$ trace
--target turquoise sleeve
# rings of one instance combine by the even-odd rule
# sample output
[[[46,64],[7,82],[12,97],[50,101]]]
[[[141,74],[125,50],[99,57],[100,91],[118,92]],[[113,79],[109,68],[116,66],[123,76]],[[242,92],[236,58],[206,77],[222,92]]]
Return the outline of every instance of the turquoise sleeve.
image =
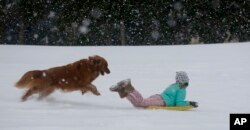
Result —
[[[185,101],[186,94],[186,90],[184,89],[182,89],[178,91],[176,98],[176,106],[185,106],[189,105],[189,102],[187,101]]]

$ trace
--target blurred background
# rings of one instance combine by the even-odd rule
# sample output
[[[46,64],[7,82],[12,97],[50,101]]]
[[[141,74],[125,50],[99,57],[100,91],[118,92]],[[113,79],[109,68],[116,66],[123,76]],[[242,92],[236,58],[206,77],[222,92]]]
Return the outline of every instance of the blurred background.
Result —
[[[250,0],[0,0],[0,44],[38,45],[73,46],[88,46],[111,45],[168,45],[191,44],[203,44],[220,43],[241,42],[250,41]]]

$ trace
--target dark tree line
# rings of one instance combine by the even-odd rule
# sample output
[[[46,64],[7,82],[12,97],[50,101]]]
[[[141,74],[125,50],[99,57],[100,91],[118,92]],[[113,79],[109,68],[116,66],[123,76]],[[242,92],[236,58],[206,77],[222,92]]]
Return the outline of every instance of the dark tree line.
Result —
[[[0,44],[20,44],[43,45],[164,45],[181,44],[204,43],[219,43],[235,41],[243,42],[250,40],[250,0],[112,0],[35,0],[0,0]]]

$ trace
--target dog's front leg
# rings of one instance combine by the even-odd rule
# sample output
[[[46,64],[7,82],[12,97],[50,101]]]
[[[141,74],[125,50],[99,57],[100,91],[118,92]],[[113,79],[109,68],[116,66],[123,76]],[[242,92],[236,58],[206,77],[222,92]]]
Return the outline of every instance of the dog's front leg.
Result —
[[[88,90],[86,90],[81,90],[83,96],[87,91]]]

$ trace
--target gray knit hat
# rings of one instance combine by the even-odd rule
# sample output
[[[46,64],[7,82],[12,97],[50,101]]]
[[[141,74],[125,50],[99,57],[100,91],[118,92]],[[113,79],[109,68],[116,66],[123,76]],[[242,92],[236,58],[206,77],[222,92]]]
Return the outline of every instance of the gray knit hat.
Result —
[[[189,78],[186,72],[182,71],[178,71],[177,70],[176,75],[175,79],[176,77],[176,82],[182,84],[189,83]]]

